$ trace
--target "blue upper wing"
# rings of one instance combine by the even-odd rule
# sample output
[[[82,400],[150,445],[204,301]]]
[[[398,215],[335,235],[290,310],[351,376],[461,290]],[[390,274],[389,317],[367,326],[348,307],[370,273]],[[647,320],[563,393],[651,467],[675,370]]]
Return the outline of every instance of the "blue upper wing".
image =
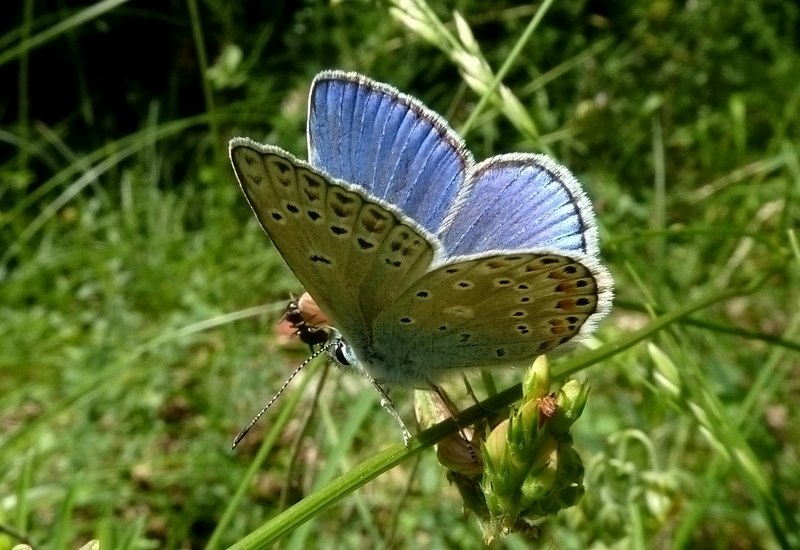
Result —
[[[599,254],[597,231],[591,204],[577,181],[567,169],[546,156],[516,153],[492,157],[474,167],[469,176],[470,180],[454,206],[439,235],[449,256],[467,256],[489,251],[542,250],[557,251],[562,254],[577,253],[595,256]]]
[[[472,168],[473,160],[460,138],[441,117],[415,99],[387,85],[375,82],[361,75],[337,71],[325,71],[315,78],[310,94],[307,132],[310,164],[340,179],[361,186],[373,196],[397,207],[431,233],[437,233],[465,182],[467,172]]]

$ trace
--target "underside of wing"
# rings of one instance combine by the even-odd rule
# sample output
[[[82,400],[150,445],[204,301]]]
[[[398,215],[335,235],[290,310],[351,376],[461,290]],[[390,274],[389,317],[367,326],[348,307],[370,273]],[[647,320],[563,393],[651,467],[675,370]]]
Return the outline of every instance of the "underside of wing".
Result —
[[[450,369],[514,364],[547,352],[576,340],[609,311],[611,300],[611,280],[606,270],[592,257],[581,256],[580,260],[549,253],[509,253],[445,264],[414,283],[378,320],[375,332],[378,338],[376,350],[391,350],[387,355],[397,358],[397,364],[385,366],[387,370],[397,369],[410,379],[424,378],[434,382]],[[413,343],[413,348],[397,349],[408,342]],[[374,374],[392,378],[391,371]]]
[[[400,295],[410,283],[426,272],[439,247],[434,238],[412,222],[400,223],[397,212],[357,187],[334,179],[277,147],[259,144],[246,138],[237,138],[231,141],[230,154],[234,169],[243,191],[262,226],[300,282],[348,341],[357,343],[369,340],[374,318]]]

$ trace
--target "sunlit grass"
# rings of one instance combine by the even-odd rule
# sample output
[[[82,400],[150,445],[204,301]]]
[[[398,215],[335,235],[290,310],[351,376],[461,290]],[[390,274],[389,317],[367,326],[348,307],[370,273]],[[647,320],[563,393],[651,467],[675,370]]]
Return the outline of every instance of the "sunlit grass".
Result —
[[[239,8],[175,6],[174,12],[140,13],[133,3],[99,2],[89,9],[40,14],[32,1],[0,38],[0,65],[14,68],[21,96],[2,120],[0,182],[0,526],[0,550],[27,538],[35,547],[74,548],[96,537],[104,548],[229,546],[305,496],[332,503],[290,517],[287,544],[298,547],[410,546],[481,548],[482,536],[474,520],[462,518],[460,502],[429,450],[402,449],[400,433],[366,382],[343,373],[308,369],[233,454],[230,440],[305,356],[303,346],[283,346],[273,329],[290,294],[301,291],[252,218],[224,157],[228,136],[247,135],[304,155],[305,94],[313,74],[329,66],[358,70],[414,94],[462,129],[477,158],[513,150],[546,151],[570,167],[583,182],[598,211],[603,255],[617,282],[617,305],[588,347],[553,365],[591,382],[588,404],[572,435],[586,466],[586,498],[544,525],[544,541],[558,547],[786,546],[798,544],[798,379],[800,254],[797,246],[800,134],[797,35],[800,13],[790,0],[767,8],[742,0],[719,4],[628,3],[608,13],[556,2],[539,11],[526,6],[460,3],[458,14],[421,2],[396,0],[385,6],[340,3],[288,8],[279,22],[267,7],[254,19]],[[239,64],[216,71],[213,89],[196,68],[201,110],[187,115],[175,91],[152,97],[135,130],[109,135],[87,132],[87,109],[103,90],[81,87],[92,69],[79,48],[70,49],[76,81],[52,84],[79,89],[71,115],[48,122],[30,85],[40,50],[65,47],[120,21],[147,29],[168,20],[191,60],[204,50],[210,65],[240,59],[216,57],[233,43],[244,52]],[[329,482],[361,468],[365,477],[389,469],[362,488]],[[405,418],[412,418],[410,392],[394,396]],[[94,113],[112,121],[120,112]]]

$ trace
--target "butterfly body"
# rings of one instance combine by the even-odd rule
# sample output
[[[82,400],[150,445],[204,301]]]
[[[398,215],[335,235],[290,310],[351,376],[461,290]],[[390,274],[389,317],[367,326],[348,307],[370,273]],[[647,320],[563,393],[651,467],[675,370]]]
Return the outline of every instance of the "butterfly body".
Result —
[[[526,362],[543,353],[566,348],[589,333],[610,308],[613,282],[599,260],[597,232],[591,205],[572,174],[544,155],[517,153],[497,156],[476,164],[460,138],[445,121],[415,99],[355,73],[325,71],[314,80],[309,104],[309,163],[277,147],[242,138],[232,139],[230,149],[232,164],[242,188],[262,226],[290,268],[336,328],[334,356],[377,384],[426,387],[465,369],[506,366]]]

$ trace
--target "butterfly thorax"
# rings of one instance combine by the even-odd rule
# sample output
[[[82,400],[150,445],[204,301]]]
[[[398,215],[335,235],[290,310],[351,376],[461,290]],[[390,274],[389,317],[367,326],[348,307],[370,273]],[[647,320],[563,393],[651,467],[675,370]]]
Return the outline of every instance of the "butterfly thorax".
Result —
[[[413,388],[429,388],[439,381],[432,379],[429,375],[434,369],[414,353],[409,352],[388,354],[378,347],[366,346],[362,349],[350,344],[338,331],[332,328],[333,334],[325,346],[328,350],[328,354],[337,366],[346,370],[353,370],[370,381],[387,386],[397,386]]]

